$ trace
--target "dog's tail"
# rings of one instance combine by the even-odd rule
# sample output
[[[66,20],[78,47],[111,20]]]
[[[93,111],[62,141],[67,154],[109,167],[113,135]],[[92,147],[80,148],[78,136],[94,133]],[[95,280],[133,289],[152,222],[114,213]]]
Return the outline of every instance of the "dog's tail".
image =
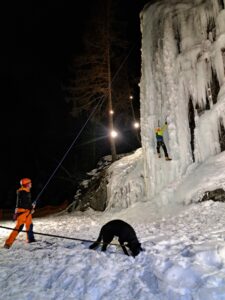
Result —
[[[102,238],[102,233],[100,230],[100,233],[97,239],[94,243],[89,246],[89,249],[94,249],[98,248],[101,242]]]

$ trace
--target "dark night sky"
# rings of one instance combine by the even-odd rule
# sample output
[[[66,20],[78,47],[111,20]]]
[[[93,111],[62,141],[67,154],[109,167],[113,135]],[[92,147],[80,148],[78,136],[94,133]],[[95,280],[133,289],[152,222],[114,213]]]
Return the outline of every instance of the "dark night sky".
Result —
[[[33,189],[37,195],[40,191],[41,185],[45,183],[77,133],[73,126],[77,125],[76,120],[72,120],[69,113],[70,107],[65,101],[61,86],[73,57],[81,50],[81,42],[83,30],[93,1],[80,1],[72,4],[71,1],[46,1],[43,7],[37,5],[32,1],[18,1],[11,6],[2,8],[1,45],[0,67],[1,85],[1,179],[2,184],[1,195],[1,203],[0,207],[10,205],[21,177],[31,177],[36,185]],[[130,1],[123,0],[120,5],[132,2],[127,8],[128,19],[130,26],[130,40],[140,39],[139,22],[139,12],[145,1],[134,0]],[[138,51],[133,56],[135,65],[135,55],[140,55]],[[141,57],[137,58],[138,65]]]

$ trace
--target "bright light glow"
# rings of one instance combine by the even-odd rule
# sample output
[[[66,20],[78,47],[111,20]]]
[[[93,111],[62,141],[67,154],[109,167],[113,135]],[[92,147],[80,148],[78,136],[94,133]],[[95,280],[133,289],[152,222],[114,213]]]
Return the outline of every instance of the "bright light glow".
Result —
[[[135,122],[134,124],[134,128],[138,129],[140,126],[139,122]]]
[[[113,112],[115,111],[111,110],[108,112],[112,115],[115,113]]]
[[[132,94],[131,96],[130,94],[129,99],[132,100],[133,98]]]
[[[110,134],[112,138],[116,138],[118,135],[118,133],[114,130],[112,130]]]

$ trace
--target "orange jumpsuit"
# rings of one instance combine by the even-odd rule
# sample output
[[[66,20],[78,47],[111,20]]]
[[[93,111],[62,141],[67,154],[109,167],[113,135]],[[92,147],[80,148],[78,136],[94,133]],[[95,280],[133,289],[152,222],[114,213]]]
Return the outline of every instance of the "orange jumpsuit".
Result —
[[[33,207],[32,204],[30,190],[24,187],[21,187],[21,188],[17,190],[17,203],[15,212],[17,215],[17,221],[16,225],[14,229],[9,236],[4,245],[10,248],[19,233],[23,228],[25,223],[27,234],[27,241],[30,243],[35,241],[33,233],[32,214]]]

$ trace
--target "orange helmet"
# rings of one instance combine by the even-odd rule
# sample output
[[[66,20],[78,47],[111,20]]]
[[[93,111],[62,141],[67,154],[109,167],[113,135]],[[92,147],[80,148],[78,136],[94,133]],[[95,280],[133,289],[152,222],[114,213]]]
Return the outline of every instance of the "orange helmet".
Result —
[[[25,186],[30,183],[31,183],[31,179],[28,178],[24,178],[20,180],[20,184],[21,186]]]

